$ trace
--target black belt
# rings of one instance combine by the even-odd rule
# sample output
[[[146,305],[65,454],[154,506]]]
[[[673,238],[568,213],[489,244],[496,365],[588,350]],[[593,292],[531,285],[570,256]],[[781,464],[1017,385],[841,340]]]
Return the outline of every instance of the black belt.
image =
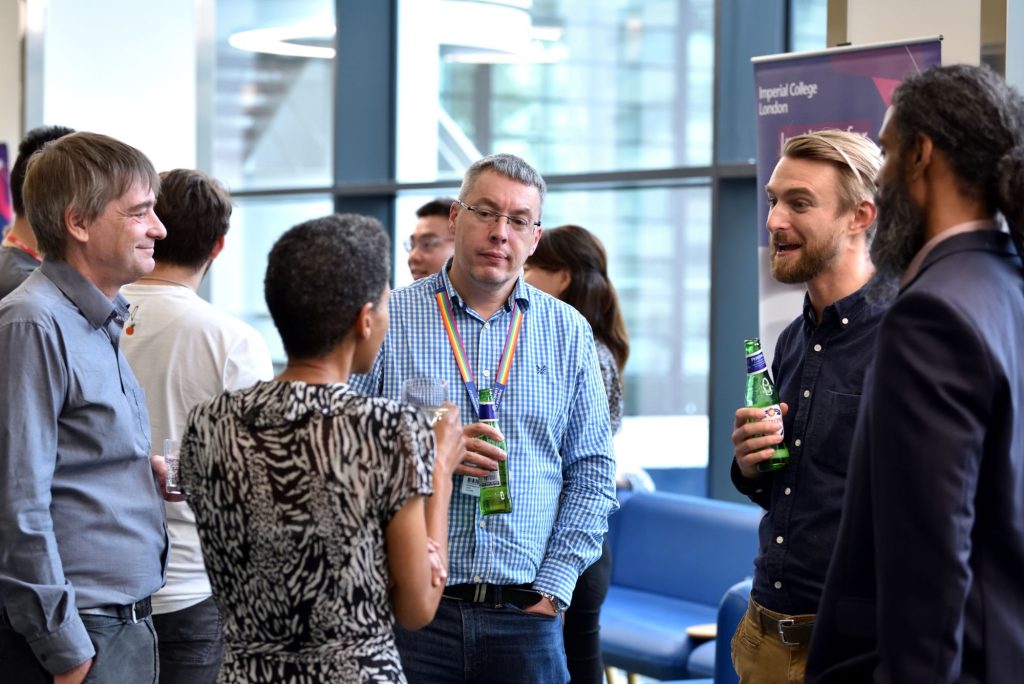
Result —
[[[81,614],[94,615],[117,618],[134,623],[149,617],[152,613],[150,596],[136,602],[126,605],[112,605],[81,609],[77,612]]]
[[[444,587],[443,596],[457,600],[473,603],[494,605],[511,604],[521,609],[534,605],[542,600],[542,596],[527,585],[462,584]]]
[[[778,637],[783,644],[792,646],[805,645],[810,643],[815,622],[814,616],[810,615],[793,618],[778,618],[771,615],[762,607],[751,601],[750,608],[756,623],[758,623],[764,633]]]

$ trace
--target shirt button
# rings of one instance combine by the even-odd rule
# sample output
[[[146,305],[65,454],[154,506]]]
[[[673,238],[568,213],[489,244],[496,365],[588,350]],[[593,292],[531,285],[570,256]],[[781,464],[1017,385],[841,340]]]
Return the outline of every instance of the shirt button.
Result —
[[[776,537],[776,543],[778,544],[782,544],[784,540],[784,537],[780,535]]]
[[[803,396],[806,398],[810,396],[810,390],[805,389],[803,393]]]
[[[776,581],[773,586],[777,589],[781,589],[782,587],[782,582],[780,581]]]
[[[819,344],[815,344],[813,349],[815,350],[813,351],[819,352],[822,350],[822,346]]]
[[[473,578],[473,581],[476,583],[480,583],[481,581],[481,576],[477,575],[476,574]]]
[[[801,446],[802,442],[803,441],[799,438],[794,440],[794,446],[798,447]]]
[[[485,330],[489,328],[489,321],[483,324],[483,327]]]
[[[485,522],[482,520],[481,519],[478,523],[478,527],[482,529],[485,527]]]
[[[790,487],[786,487],[784,491],[784,494],[787,496],[791,494],[791,489]]]
[[[846,325],[849,323],[849,319],[845,317],[841,319],[841,323],[844,325]]]

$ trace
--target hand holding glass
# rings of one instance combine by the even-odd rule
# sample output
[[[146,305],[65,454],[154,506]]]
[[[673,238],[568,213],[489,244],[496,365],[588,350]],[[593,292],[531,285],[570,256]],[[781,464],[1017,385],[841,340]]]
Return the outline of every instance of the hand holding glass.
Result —
[[[444,406],[448,399],[448,381],[430,377],[407,378],[402,384],[400,397],[403,402],[408,403],[420,409],[432,424],[438,422],[447,413],[448,408]]]
[[[165,481],[165,489],[168,494],[183,494],[181,487],[179,476],[179,472],[180,462],[179,458],[180,448],[180,441],[173,439],[165,439],[163,442],[163,456],[167,469]]]

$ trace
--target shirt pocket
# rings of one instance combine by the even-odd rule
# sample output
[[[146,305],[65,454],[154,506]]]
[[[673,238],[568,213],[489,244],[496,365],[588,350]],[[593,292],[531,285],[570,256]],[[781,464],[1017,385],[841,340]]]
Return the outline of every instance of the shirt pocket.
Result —
[[[817,407],[816,415],[812,415],[808,441],[808,448],[811,460],[823,468],[845,475],[847,470],[852,441],[861,399],[860,394],[847,394],[823,389],[823,396]]]

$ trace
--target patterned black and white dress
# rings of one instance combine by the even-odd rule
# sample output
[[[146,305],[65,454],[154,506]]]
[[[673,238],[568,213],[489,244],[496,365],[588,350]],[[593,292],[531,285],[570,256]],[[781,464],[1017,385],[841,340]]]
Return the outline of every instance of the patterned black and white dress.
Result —
[[[407,499],[415,493],[429,494],[434,455],[433,438],[428,422],[412,408],[387,399],[363,397],[344,385],[313,385],[296,382],[264,382],[244,391],[229,392],[193,409],[182,447],[181,470],[190,506],[195,513],[203,551],[214,594],[225,620],[226,653],[218,682],[292,684],[406,682],[394,642],[385,541],[385,527]]]

